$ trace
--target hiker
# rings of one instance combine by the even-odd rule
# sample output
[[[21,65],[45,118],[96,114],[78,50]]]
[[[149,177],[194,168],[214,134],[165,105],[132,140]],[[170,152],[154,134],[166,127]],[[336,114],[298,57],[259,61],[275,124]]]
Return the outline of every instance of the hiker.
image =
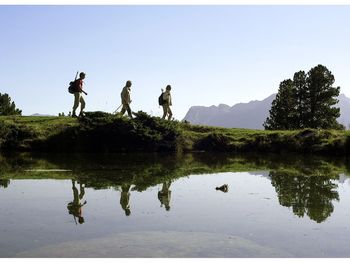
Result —
[[[171,183],[171,181],[165,181],[162,186],[162,187],[161,191],[158,191],[158,198],[161,203],[161,208],[164,204],[166,211],[168,211],[170,210],[170,206],[171,190],[169,190]]]
[[[82,207],[87,203],[86,201],[82,204],[81,205],[81,201],[85,193],[84,187],[83,187],[81,183],[79,183],[80,185],[80,195],[79,192],[75,185],[75,180],[72,180],[73,200],[72,202],[68,203],[67,207],[70,215],[71,214],[72,214],[74,218],[75,223],[77,224],[76,221],[76,217],[78,218],[78,222],[81,224],[85,223],[84,222],[84,218],[82,216]]]
[[[171,90],[171,86],[169,85],[166,86],[166,90],[163,94],[163,101],[162,105],[163,109],[163,115],[162,119],[165,119],[167,115],[168,116],[168,120],[171,120],[172,114],[172,110],[171,112],[170,106],[172,106],[172,101],[170,92]]]
[[[130,206],[129,202],[130,196],[129,190],[130,190],[131,185],[127,184],[123,184],[121,187],[122,190],[120,198],[120,204],[122,208],[125,212],[125,215],[128,216],[131,214]]]
[[[85,79],[86,74],[83,72],[82,71],[79,75],[79,79],[75,80],[75,90],[73,94],[74,94],[74,103],[73,108],[72,117],[77,117],[76,113],[76,109],[78,108],[80,102],[80,112],[79,116],[83,116],[84,113],[83,110],[85,107],[85,101],[83,98],[82,94],[83,92],[86,96],[88,94],[84,91],[83,90],[83,79]]]
[[[126,110],[127,112],[129,117],[132,118],[132,112],[130,106],[131,101],[130,96],[130,90],[132,83],[129,79],[126,83],[126,84],[121,93],[122,108],[120,114],[123,116],[125,112]]]

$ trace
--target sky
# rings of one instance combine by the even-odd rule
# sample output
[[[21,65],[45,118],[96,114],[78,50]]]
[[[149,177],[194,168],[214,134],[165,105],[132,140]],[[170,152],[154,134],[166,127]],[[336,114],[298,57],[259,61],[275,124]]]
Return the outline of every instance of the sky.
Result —
[[[341,92],[350,97],[350,6],[300,6],[252,5],[196,6],[124,5],[100,6],[96,5],[62,6],[46,6],[0,5],[0,93],[8,93],[25,116],[36,113],[57,115],[61,112],[69,113],[73,104],[73,96],[67,92],[69,82],[74,79],[76,71],[84,71],[86,75],[84,90],[89,93],[85,98],[87,111],[100,111],[113,112],[121,104],[120,93],[127,80],[131,80],[131,107],[133,111],[144,111],[155,116],[162,116],[162,110],[158,105],[158,97],[167,84],[172,85],[173,116],[181,121],[191,106],[207,106],[225,104],[231,106],[237,103],[263,99],[278,91],[279,82],[292,77],[299,70],[307,71],[319,64],[325,65],[335,76],[335,85],[341,87]]]

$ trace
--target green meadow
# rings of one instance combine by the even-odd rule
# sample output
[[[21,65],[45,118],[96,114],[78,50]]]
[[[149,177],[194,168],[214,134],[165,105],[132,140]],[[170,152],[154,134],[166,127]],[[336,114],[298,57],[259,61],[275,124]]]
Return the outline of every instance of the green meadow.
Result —
[[[121,152],[195,152],[199,151],[210,152],[257,152],[280,153],[313,153],[331,155],[346,155],[350,148],[349,144],[350,132],[343,130],[333,130],[311,129],[275,131],[225,128],[195,125],[184,122],[163,120],[158,117],[152,117],[145,113],[141,112],[136,113],[136,117],[132,119],[102,112],[87,112],[85,117],[81,118],[59,117],[36,117],[14,116],[0,117],[0,148],[2,152],[11,152],[15,151],[30,152],[40,151],[49,152],[102,152],[106,153]]]

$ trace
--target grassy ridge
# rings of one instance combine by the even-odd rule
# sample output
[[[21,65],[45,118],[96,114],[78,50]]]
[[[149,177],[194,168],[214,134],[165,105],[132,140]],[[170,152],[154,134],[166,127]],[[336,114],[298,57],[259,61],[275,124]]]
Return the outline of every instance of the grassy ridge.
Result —
[[[101,112],[89,112],[84,118],[78,119],[66,117],[0,117],[0,151],[41,151],[64,152],[133,152],[137,151],[150,152],[204,151],[231,152],[272,152],[277,153],[282,152],[315,153],[344,155],[350,152],[350,132],[338,130],[315,130],[309,129],[290,131],[271,131],[240,129],[231,129],[196,125],[175,121],[166,121],[156,117],[152,117],[140,111],[133,120]]]

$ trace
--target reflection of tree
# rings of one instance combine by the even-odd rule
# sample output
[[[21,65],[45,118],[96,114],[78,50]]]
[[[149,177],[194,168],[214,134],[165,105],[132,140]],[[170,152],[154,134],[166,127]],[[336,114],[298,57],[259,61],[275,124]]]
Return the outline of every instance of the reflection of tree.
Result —
[[[270,172],[271,183],[274,186],[278,196],[280,204],[287,207],[292,207],[294,214],[302,218],[306,214],[311,219],[319,223],[324,221],[330,216],[334,209],[332,202],[334,200],[339,200],[339,195],[337,191],[337,185],[332,182],[329,178],[321,176],[292,176],[280,174],[277,172]]]
[[[170,210],[170,206],[171,190],[169,190],[171,183],[171,181],[166,181],[164,182],[163,183],[162,188],[159,192],[158,190],[158,198],[161,203],[161,206],[165,206],[166,211],[168,211]]]
[[[0,179],[0,187],[7,188],[10,183],[10,180],[8,179]]]
[[[79,192],[75,185],[75,180],[72,180],[73,200],[72,202],[68,203],[67,207],[70,215],[71,214],[72,214],[74,218],[74,219],[76,223],[76,217],[78,218],[78,222],[81,224],[85,223],[84,222],[84,219],[82,215],[82,207],[86,204],[86,200],[84,203],[81,203],[81,201],[84,196],[85,192],[84,188],[80,182],[79,185],[80,195]]]

